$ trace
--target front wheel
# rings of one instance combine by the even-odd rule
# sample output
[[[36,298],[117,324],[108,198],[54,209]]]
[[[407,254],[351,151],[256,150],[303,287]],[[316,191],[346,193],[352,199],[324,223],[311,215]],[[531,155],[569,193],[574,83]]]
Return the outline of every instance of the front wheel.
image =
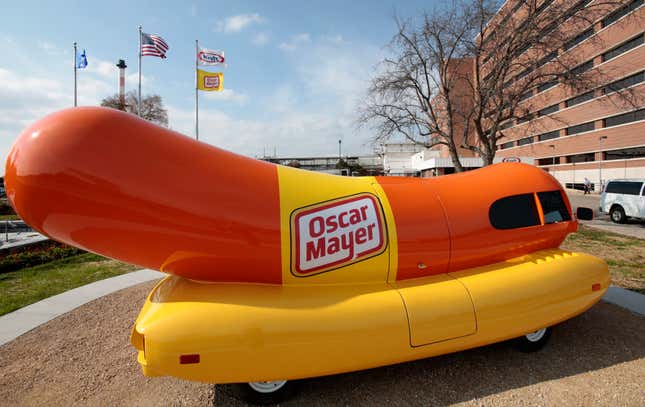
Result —
[[[529,333],[515,340],[515,345],[517,349],[523,352],[529,353],[530,352],[535,352],[543,348],[546,344],[550,338],[552,329],[550,328],[543,328],[533,332]]]
[[[250,404],[259,405],[277,404],[285,401],[291,398],[296,392],[297,382],[284,380],[282,381],[265,381],[222,385],[218,385],[224,392],[238,399]]]

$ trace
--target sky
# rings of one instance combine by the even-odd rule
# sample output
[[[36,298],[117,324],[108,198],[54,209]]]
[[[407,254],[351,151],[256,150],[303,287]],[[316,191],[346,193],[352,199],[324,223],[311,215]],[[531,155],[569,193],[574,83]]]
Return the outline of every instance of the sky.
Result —
[[[42,117],[73,105],[73,43],[78,42],[79,51],[86,50],[88,68],[78,71],[78,98],[80,106],[99,105],[102,99],[118,92],[118,69],[115,65],[120,58],[126,60],[126,91],[137,89],[138,26],[142,24],[143,32],[160,35],[170,46],[166,59],[142,57],[142,94],[160,94],[169,114],[169,127],[194,138],[195,39],[202,47],[225,52],[228,66],[224,69],[224,92],[200,92],[200,140],[237,153],[253,157],[276,154],[280,156],[311,156],[334,155],[338,153],[338,140],[342,140],[342,155],[369,154],[373,151],[370,128],[356,128],[356,114],[371,77],[375,74],[380,61],[391,53],[387,45],[396,31],[395,17],[413,18],[435,6],[430,1],[203,1],[187,2],[165,1],[39,1],[4,1],[0,18],[0,158],[4,164],[11,145],[25,127]]]

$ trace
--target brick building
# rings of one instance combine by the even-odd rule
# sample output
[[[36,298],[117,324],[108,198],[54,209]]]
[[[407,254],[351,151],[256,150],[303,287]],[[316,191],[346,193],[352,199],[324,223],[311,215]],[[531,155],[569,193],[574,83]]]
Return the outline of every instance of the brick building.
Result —
[[[577,25],[565,47],[557,50],[559,56],[566,52],[577,61],[577,69],[597,73],[604,81],[592,89],[573,90],[555,81],[543,84],[528,90],[522,102],[529,112],[525,120],[513,120],[503,124],[506,136],[498,142],[497,157],[535,157],[535,164],[550,172],[562,183],[582,183],[585,177],[595,183],[615,178],[645,177],[645,13],[644,0],[634,0],[621,7],[617,7],[602,14],[589,25],[581,28]],[[545,0],[549,7],[560,7],[563,11],[574,7],[589,7],[593,0],[583,0],[576,2]],[[500,24],[507,15],[514,13],[516,1],[507,1],[489,23]],[[533,58],[548,59],[550,55],[540,55],[539,51],[528,49],[527,53],[534,52]],[[629,92],[630,98],[622,97],[618,92]]]

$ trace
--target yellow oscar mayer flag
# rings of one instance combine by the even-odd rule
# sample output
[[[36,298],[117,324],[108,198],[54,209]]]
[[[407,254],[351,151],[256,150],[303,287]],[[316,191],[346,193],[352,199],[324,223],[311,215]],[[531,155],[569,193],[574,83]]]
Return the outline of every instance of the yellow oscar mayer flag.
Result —
[[[219,72],[215,73],[197,69],[198,77],[198,89],[204,91],[223,91],[223,73]]]

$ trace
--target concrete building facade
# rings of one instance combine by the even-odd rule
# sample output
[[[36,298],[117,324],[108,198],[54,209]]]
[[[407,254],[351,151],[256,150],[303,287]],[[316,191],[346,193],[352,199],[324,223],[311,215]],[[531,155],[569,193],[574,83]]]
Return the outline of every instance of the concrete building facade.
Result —
[[[643,0],[634,0],[622,6],[614,8],[599,16],[587,27],[576,26],[566,47],[557,50],[558,54],[567,53],[576,60],[577,68],[597,75],[603,82],[590,89],[574,90],[556,82],[542,85],[529,91],[523,103],[530,112],[526,120],[515,120],[503,124],[506,136],[498,144],[497,157],[535,157],[535,164],[552,173],[562,184],[581,183],[587,178],[597,185],[615,178],[645,177],[645,9]],[[572,7],[591,7],[593,0],[582,0],[575,3],[557,0],[548,5],[566,10]],[[512,9],[517,1],[507,1],[498,12],[496,18]],[[535,58],[545,58],[536,51]],[[500,19],[493,18],[490,23],[495,24]]]

